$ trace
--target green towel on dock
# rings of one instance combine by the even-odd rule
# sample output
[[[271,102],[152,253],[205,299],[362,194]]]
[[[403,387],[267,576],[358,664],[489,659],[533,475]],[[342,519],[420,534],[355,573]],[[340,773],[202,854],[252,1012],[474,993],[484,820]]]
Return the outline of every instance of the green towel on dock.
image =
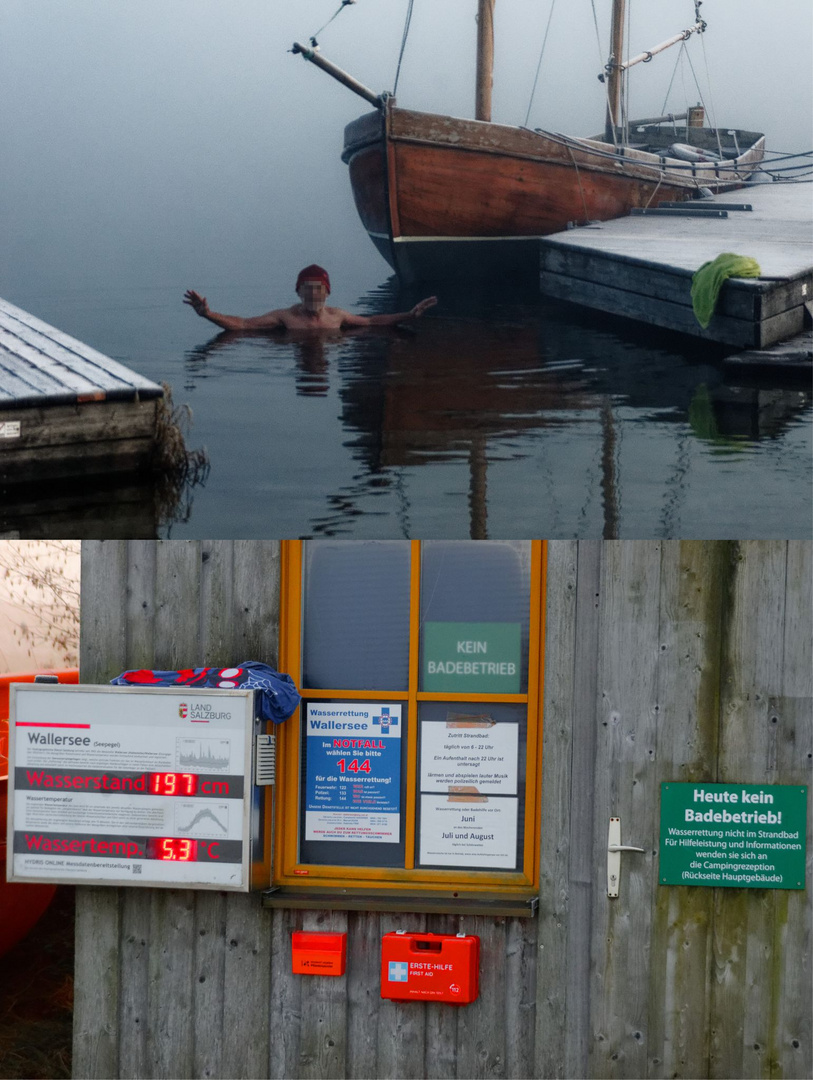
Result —
[[[720,290],[728,277],[751,278],[758,277],[762,274],[759,264],[752,258],[731,253],[722,253],[713,260],[705,263],[693,274],[691,292],[694,313],[701,327],[705,329],[709,324],[715,309]]]

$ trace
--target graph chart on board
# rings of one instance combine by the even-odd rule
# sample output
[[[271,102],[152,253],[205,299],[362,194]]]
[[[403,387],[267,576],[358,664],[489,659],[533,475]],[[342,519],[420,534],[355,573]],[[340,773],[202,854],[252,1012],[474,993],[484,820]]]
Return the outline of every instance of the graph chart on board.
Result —
[[[176,743],[176,759],[177,765],[180,769],[210,772],[228,769],[231,759],[231,745],[229,739],[177,738]]]

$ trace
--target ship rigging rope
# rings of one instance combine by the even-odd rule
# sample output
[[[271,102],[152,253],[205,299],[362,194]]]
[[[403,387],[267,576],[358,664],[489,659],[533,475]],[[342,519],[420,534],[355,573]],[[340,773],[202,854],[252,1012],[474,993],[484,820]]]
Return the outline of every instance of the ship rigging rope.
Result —
[[[311,45],[314,49],[318,48],[317,36],[323,32],[326,27],[332,23],[343,10],[347,6],[356,2],[356,0],[342,0],[342,2],[337,10],[331,18],[317,31],[310,38]]]
[[[393,97],[396,93],[400,74],[401,66],[409,31],[411,22],[414,0],[408,0],[408,3],[403,34],[396,71],[393,89]]]
[[[547,23],[540,52],[538,63],[524,123],[527,127],[539,76],[552,19],[555,6],[556,0],[551,0],[551,4]]]

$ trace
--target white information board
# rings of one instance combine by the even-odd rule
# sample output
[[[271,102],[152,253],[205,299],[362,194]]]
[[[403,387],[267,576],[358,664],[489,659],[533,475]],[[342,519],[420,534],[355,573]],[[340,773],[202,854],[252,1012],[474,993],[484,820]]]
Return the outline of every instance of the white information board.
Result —
[[[11,684],[7,873],[10,881],[44,881],[75,884],[117,884],[248,891],[250,886],[253,717],[254,691]]]
[[[519,725],[515,723],[465,725],[446,722],[424,721],[421,726],[421,792],[446,792],[451,788],[465,785],[479,793],[516,794]]]

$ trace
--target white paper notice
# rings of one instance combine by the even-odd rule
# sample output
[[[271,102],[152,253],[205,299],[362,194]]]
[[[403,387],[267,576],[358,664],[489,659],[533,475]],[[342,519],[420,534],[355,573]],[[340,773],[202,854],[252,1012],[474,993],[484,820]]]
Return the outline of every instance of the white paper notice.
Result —
[[[424,794],[421,798],[420,859],[422,865],[463,866],[479,869],[493,868],[516,869],[516,853],[518,800],[514,798],[492,798],[482,802],[466,801],[449,801],[448,797]]]
[[[421,726],[421,790],[425,792],[447,792],[451,787],[474,786],[479,793],[512,795],[517,793],[518,725],[514,723],[501,723],[476,728],[450,726],[443,722],[425,722]]]

